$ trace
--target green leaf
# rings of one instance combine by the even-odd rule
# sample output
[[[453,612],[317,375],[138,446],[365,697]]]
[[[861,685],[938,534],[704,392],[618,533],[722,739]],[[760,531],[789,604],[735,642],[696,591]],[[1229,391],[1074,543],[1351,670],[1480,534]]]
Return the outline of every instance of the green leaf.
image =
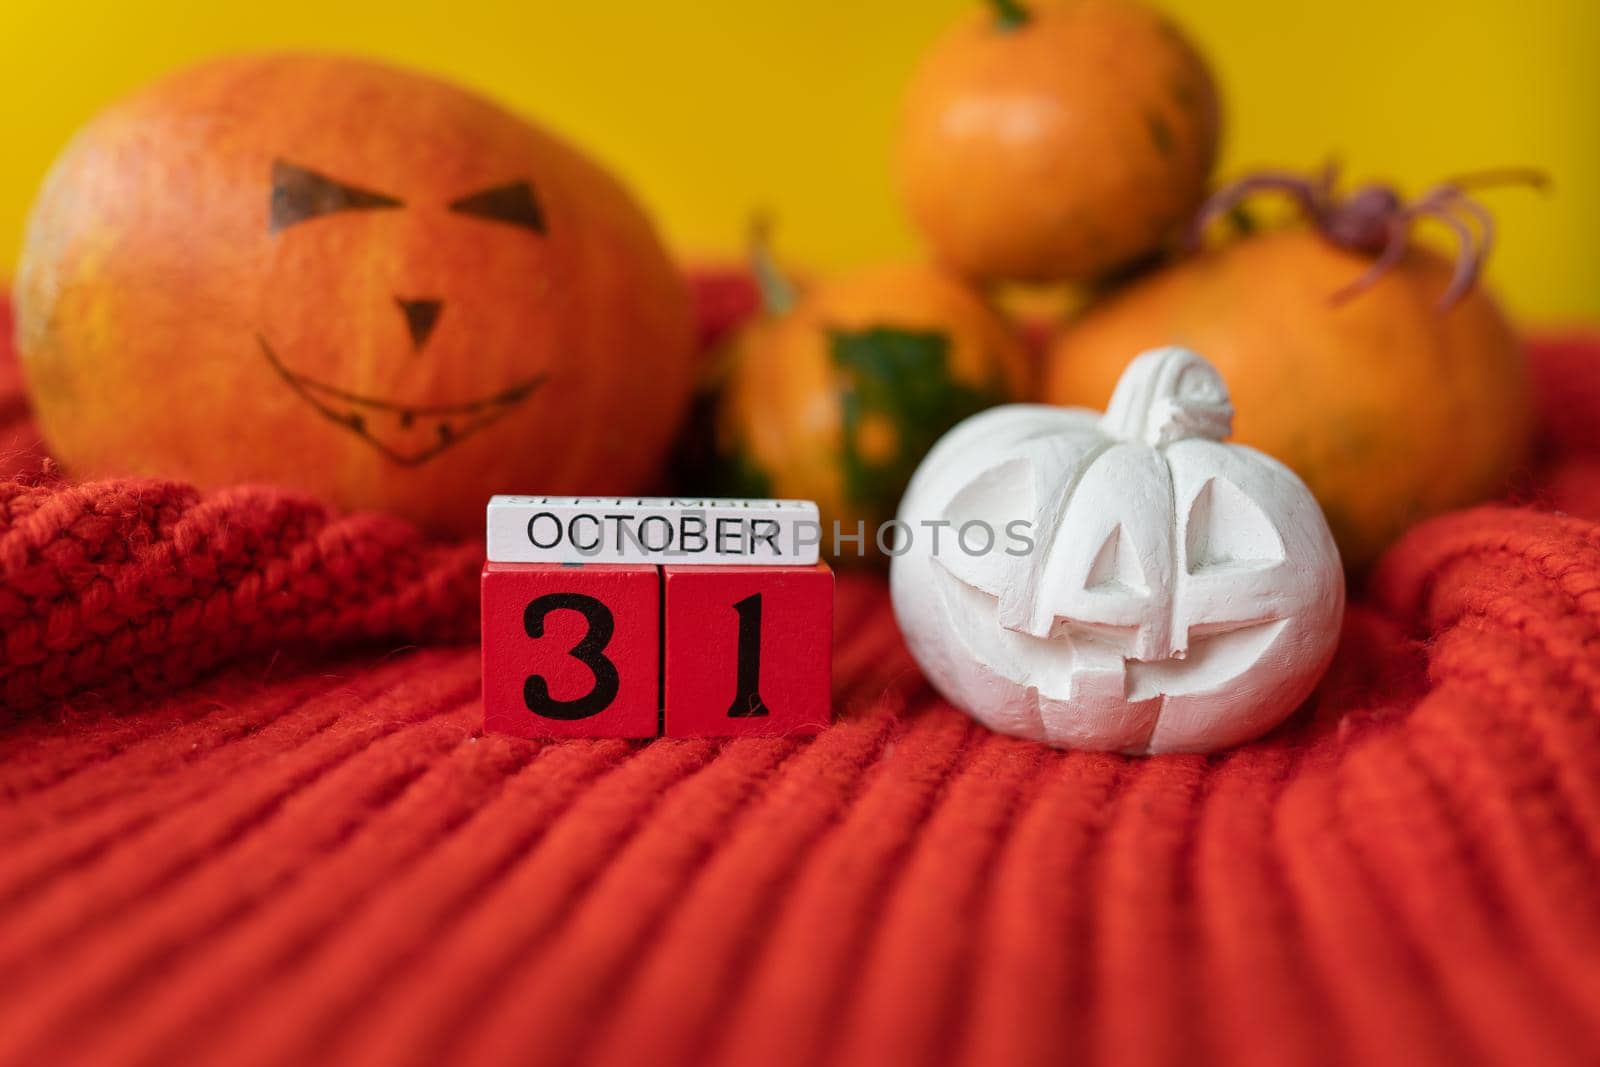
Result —
[[[889,327],[875,327],[857,331],[833,331],[830,335],[830,355],[844,382],[841,394],[843,443],[842,462],[845,493],[852,501],[869,506],[881,519],[890,517],[915,468],[939,437],[957,422],[1006,399],[998,388],[977,389],[952,380],[949,365],[950,338],[941,331],[911,331]],[[862,443],[863,427],[887,421],[895,433],[894,447],[887,456],[872,456]]]

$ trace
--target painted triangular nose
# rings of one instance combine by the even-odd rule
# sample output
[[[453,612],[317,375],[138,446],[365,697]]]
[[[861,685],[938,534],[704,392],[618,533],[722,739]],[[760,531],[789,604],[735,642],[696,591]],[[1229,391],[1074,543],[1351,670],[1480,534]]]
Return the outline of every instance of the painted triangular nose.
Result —
[[[415,349],[420,351],[425,345],[435,328],[442,310],[442,302],[435,300],[406,300],[397,298],[397,303],[404,317]]]

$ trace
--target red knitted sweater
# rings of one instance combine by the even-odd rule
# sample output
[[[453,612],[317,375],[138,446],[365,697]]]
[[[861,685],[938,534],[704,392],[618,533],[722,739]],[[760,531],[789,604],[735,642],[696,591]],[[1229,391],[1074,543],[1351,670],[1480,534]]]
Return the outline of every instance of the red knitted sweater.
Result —
[[[0,459],[25,480],[0,487],[0,692],[11,717],[0,742],[0,1064],[887,1063],[1595,1063],[1600,1053],[1600,524],[1600,346],[1574,340],[1536,347],[1550,443],[1525,505],[1479,508],[1423,524],[1392,550],[1351,605],[1336,665],[1306,709],[1268,738],[1222,756],[1139,759],[1055,751],[989,734],[934,698],[905,656],[879,581],[848,575],[839,584],[835,727],[814,740],[533,743],[478,735],[474,584],[480,546],[430,546],[390,519],[332,516],[311,501],[263,488],[203,494],[166,482],[70,484],[42,475],[10,357],[0,358]]]

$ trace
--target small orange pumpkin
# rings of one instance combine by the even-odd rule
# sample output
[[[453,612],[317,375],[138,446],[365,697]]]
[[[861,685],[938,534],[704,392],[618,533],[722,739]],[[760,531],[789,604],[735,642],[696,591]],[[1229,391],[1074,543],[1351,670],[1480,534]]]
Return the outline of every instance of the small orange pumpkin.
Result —
[[[43,430],[55,456],[77,475],[160,474],[208,485],[261,480],[301,487],[344,507],[389,509],[447,534],[479,530],[486,498],[494,491],[619,492],[638,490],[662,459],[692,391],[692,322],[687,290],[641,210],[616,180],[568,145],[472,93],[424,76],[354,59],[287,55],[225,60],[180,73],[109,109],[77,137],[50,173],[32,215],[16,291],[21,356]]]
[[[1092,281],[1146,256],[1190,216],[1202,197],[1217,151],[1220,119],[1217,89],[1205,61],[1168,19],[1147,7],[1121,0],[995,0],[954,27],[924,58],[909,87],[898,138],[899,185],[912,218],[942,263],[977,279]]]
[[[816,499],[826,526],[836,519],[847,536],[864,523],[866,555],[873,556],[877,526],[892,518],[914,467],[947,428],[984,407],[1027,396],[1030,370],[1025,346],[1015,330],[979,296],[951,276],[925,265],[872,268],[826,280],[804,290],[786,307],[787,296],[742,330],[731,347],[716,420],[715,443],[727,490],[741,494]]]

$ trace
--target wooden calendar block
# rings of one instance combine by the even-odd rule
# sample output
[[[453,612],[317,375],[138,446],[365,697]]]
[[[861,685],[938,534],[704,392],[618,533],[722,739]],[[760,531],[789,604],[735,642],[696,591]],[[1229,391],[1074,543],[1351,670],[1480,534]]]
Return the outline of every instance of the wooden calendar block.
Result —
[[[651,563],[661,565],[809,565],[817,562],[822,535],[817,506],[813,501],[697,498],[623,498],[496,495],[487,507],[486,543],[488,559],[498,562],[561,563]]]
[[[481,577],[482,655],[484,730],[526,737],[653,737],[659,733],[661,577],[655,566],[578,564],[560,565],[486,562]]]
[[[825,562],[806,567],[710,566],[665,566],[666,629],[665,734],[671,737],[812,734],[827,725],[831,717],[830,671],[831,667],[833,574]]]

